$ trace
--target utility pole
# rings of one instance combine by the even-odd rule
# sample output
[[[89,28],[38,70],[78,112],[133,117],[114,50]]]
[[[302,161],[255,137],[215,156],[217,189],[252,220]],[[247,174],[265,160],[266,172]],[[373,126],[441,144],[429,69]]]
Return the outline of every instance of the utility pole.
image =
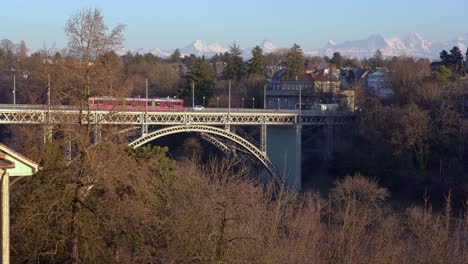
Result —
[[[50,72],[48,75],[48,87],[47,95],[48,97],[47,102],[49,109],[50,107],[50,99],[51,95],[50,88]]]
[[[16,71],[13,67],[12,70],[14,79],[13,77],[13,92],[12,90],[13,96],[13,104],[16,104]]]
[[[146,98],[145,96],[147,102],[148,100],[148,79],[145,80],[145,83],[146,87],[145,85],[146,93]]]
[[[142,119],[142,129],[141,134],[144,135],[148,133],[148,126],[145,122],[147,117],[148,97],[148,80],[146,77],[145,82],[145,98],[144,109],[145,113]]]
[[[299,84],[299,121],[301,121],[302,117],[301,118],[302,106],[302,84]],[[298,80],[298,79],[297,75],[296,78],[296,84]]]
[[[229,85],[228,100],[228,114],[229,116],[231,105],[231,80],[229,80]]]
[[[192,110],[194,107],[194,83],[192,80]]]

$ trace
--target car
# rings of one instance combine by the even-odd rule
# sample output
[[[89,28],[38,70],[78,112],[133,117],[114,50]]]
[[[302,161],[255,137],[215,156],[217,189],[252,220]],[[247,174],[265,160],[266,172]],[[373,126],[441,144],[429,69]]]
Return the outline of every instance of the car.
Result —
[[[193,108],[194,111],[200,111],[204,110],[204,106],[200,105],[195,105]]]

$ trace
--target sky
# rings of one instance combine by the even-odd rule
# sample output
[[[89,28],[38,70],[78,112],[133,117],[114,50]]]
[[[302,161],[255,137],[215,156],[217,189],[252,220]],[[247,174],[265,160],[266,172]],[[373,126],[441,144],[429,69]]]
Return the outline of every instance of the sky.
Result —
[[[0,39],[6,38],[17,44],[23,39],[30,50],[54,47],[60,49],[65,47],[67,42],[64,27],[68,18],[84,8],[98,8],[102,11],[106,25],[111,28],[120,23],[126,25],[124,33],[124,48],[160,48],[164,50],[182,48],[196,40],[201,40],[207,43],[217,42],[225,47],[235,42],[243,48],[253,46],[267,38],[280,47],[289,47],[295,42],[308,49],[319,49],[329,40],[340,42],[365,38],[372,34],[380,33],[387,37],[403,37],[412,31],[433,42],[452,40],[459,35],[468,33],[468,0],[320,0],[230,0],[156,0],[150,1],[132,0],[13,0],[1,2],[0,23]]]

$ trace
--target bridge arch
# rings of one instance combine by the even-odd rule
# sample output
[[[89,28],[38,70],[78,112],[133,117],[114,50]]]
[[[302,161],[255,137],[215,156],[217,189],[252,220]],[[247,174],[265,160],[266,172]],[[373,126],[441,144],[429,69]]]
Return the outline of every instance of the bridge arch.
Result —
[[[173,134],[185,132],[198,132],[203,133],[214,134],[223,137],[232,141],[238,144],[244,148],[261,162],[273,177],[276,182],[280,182],[279,179],[276,168],[270,160],[267,155],[254,145],[245,139],[238,135],[227,130],[215,127],[202,125],[181,125],[177,126],[173,126],[157,130],[151,133],[146,134],[135,140],[129,143],[129,147],[136,148],[152,141],[159,138]]]

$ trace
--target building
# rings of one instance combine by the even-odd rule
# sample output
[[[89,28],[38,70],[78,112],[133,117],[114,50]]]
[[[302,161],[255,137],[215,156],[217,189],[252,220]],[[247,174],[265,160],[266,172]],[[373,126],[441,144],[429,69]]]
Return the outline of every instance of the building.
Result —
[[[299,100],[303,105],[315,103],[314,81],[311,75],[307,74],[306,75],[298,76],[297,80],[284,80],[287,71],[283,69],[275,73],[272,78],[266,80],[266,107],[269,109],[296,109],[299,105]]]
[[[333,79],[327,76],[312,74],[306,74],[297,77],[297,80],[285,80],[286,70],[282,70],[277,72],[271,79],[267,79],[266,90],[266,107],[269,109],[298,109],[300,104],[302,105],[301,109],[308,110],[316,109],[319,104],[328,101],[338,104],[341,109],[345,109],[354,110],[354,91],[341,91],[340,88],[341,81],[338,79]]]
[[[333,93],[337,93],[340,89],[341,82],[339,79],[331,78],[327,76],[323,75],[312,74],[311,76],[313,81],[314,92],[317,94],[330,93],[335,94]]]
[[[381,98],[387,98],[393,95],[393,90],[391,88],[390,80],[389,71],[387,68],[383,68],[379,67],[374,71],[368,74],[367,73],[365,85],[367,89],[370,93],[374,94]]]

